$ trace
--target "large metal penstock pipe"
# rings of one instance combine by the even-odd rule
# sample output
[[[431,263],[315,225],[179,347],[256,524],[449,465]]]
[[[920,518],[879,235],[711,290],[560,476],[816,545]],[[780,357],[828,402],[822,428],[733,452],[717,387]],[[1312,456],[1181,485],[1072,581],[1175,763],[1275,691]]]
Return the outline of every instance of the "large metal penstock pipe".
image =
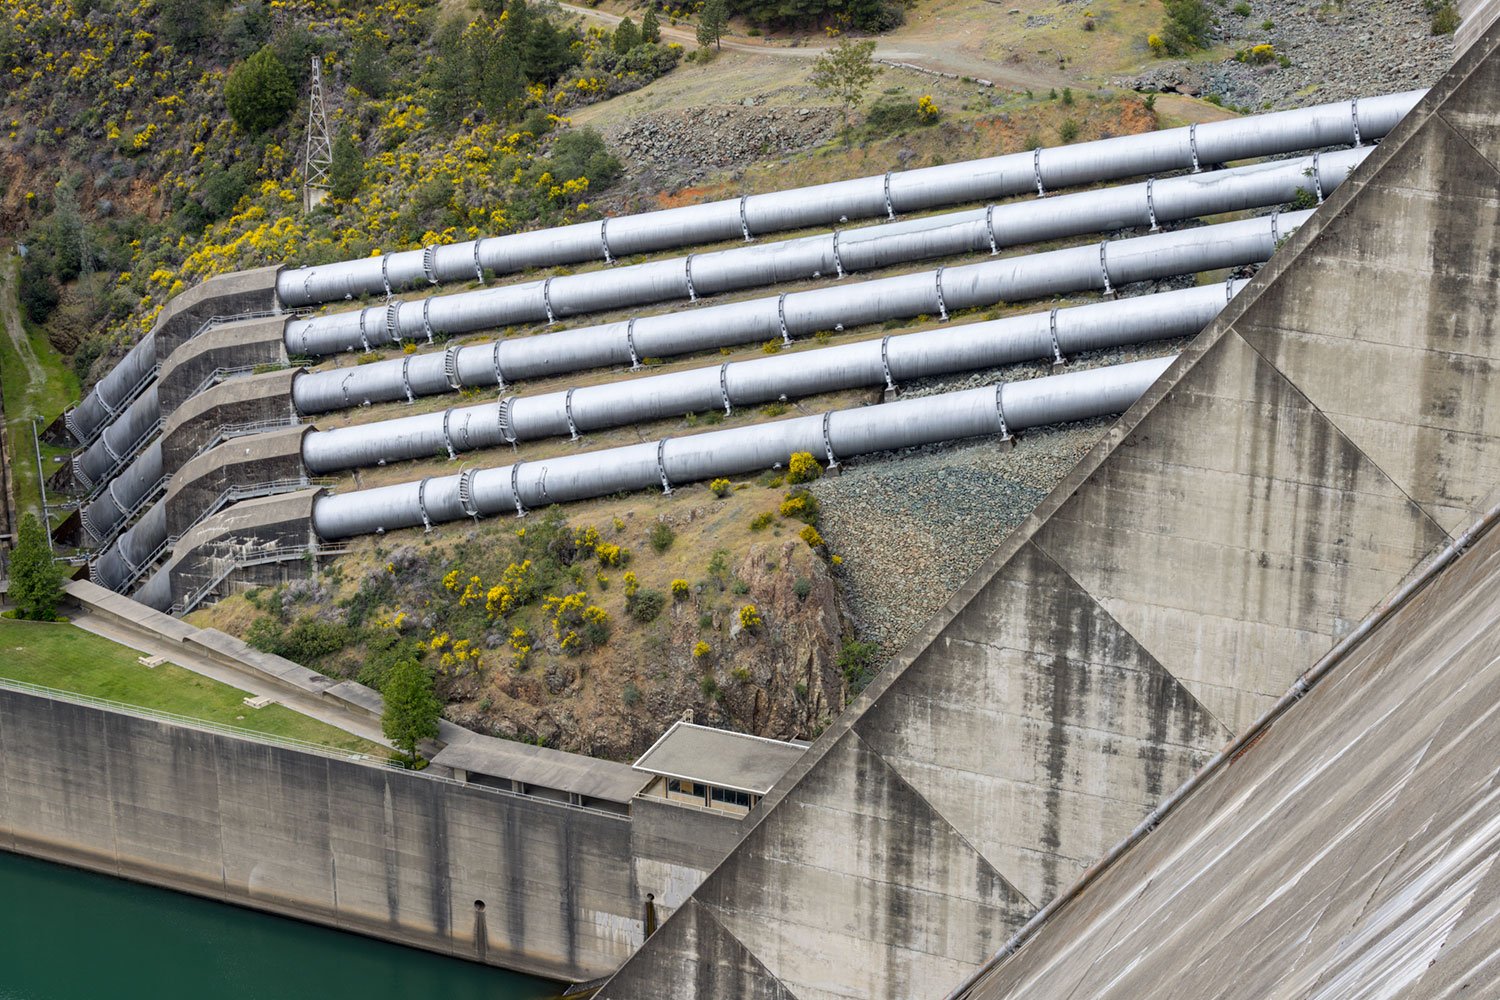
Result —
[[[1164,358],[700,434],[499,467],[319,498],[313,509],[313,528],[322,539],[330,540],[597,497],[620,491],[670,486],[721,476],[739,475],[786,462],[793,452],[808,451],[828,461],[874,452],[991,434],[1124,412],[1175,359]]]
[[[144,337],[100,380],[78,405],[65,416],[65,426],[80,445],[89,445],[102,428],[115,419],[133,400],[142,383],[153,376],[157,366],[155,333],[151,332]]]
[[[700,244],[942,207],[1076,185],[1178,170],[1197,170],[1199,166],[1373,140],[1386,135],[1426,92],[1413,91],[1243,118],[847,180],[545,230],[463,242],[326,265],[288,269],[278,277],[277,292],[283,304],[299,306],[443,282],[474,280],[486,269],[499,275],[537,267],[600,261]]]
[[[893,385],[896,381],[968,371],[1040,358],[1057,358],[1077,352],[1192,335],[1206,326],[1245,282],[1238,281],[882,338],[794,354],[785,354],[464,407],[324,431],[312,431],[303,439],[302,458],[313,474],[498,446],[506,443],[626,425],[687,413],[808,396],[864,386]]]
[[[1241,221],[889,277],[737,302],[466,347],[451,345],[446,352],[402,357],[359,366],[298,376],[293,385],[293,401],[299,413],[317,414],[369,402],[389,401],[452,391],[462,386],[491,386],[519,379],[544,377],[592,368],[636,364],[645,357],[662,358],[903,317],[946,314],[947,310],[1027,300],[1049,295],[1101,289],[1125,283],[1261,262],[1269,258],[1277,243],[1305,221],[1310,210]]]
[[[81,519],[89,542],[93,545],[109,540],[128,519],[161,484],[164,472],[160,437],[147,446],[138,457],[113,478],[97,498],[85,504],[81,510]]]
[[[103,431],[92,444],[74,454],[71,461],[75,479],[91,491],[109,481],[141,452],[160,424],[160,408],[156,384],[152,384],[112,421],[104,426]]]
[[[292,320],[284,333],[289,354],[315,356],[437,335],[454,336],[494,328],[674,300],[693,301],[702,296],[822,276],[829,277],[923,260],[1132,227],[1148,227],[1219,213],[1284,204],[1303,192],[1320,197],[1341,183],[1370,151],[1365,147],[1202,174],[1194,174],[876,226],[645,263],[624,267],[411,301],[397,300],[360,310]]]

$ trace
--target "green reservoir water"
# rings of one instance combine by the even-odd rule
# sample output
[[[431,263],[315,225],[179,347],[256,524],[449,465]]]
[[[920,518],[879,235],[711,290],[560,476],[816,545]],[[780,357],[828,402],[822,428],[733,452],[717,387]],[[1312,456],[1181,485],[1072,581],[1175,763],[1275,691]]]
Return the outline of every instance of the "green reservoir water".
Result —
[[[533,1000],[558,994],[555,984],[288,919],[0,852],[0,1000],[345,1000]]]

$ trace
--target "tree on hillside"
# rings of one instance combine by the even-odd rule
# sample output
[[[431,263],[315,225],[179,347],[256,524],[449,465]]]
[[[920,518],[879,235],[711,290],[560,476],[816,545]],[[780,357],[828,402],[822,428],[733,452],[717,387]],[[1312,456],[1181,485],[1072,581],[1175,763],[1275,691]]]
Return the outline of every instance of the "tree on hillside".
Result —
[[[1212,26],[1212,15],[1203,0],[1164,0],[1167,17],[1162,33],[1167,51],[1174,55],[1209,46]]]
[[[850,116],[863,102],[867,88],[883,70],[874,64],[873,56],[876,45],[874,40],[855,41],[846,37],[816,61],[810,80],[819,89],[832,94],[839,100],[843,108],[845,142],[849,141]]]
[[[291,77],[275,53],[268,46],[251,56],[232,71],[225,83],[224,91],[226,106],[232,119],[245,133],[259,136],[284,122],[296,104],[296,95]]]
[[[654,7],[648,7],[641,22],[641,36],[643,42],[655,44],[660,42],[661,36],[659,18]]]
[[[619,22],[613,36],[613,49],[618,54],[624,54],[641,43],[641,34],[634,22],[627,16]]]
[[[339,133],[333,145],[330,172],[330,192],[336,200],[347,201],[357,193],[363,181],[363,158],[357,145],[348,129],[344,128]]]
[[[712,43],[717,50],[721,48],[721,38],[727,29],[728,19],[728,12],[726,0],[707,0],[700,14],[697,29],[697,39],[700,46],[705,48]]]
[[[20,523],[17,540],[10,557],[9,596],[18,609],[19,617],[32,620],[51,621],[56,620],[56,609],[62,597],[60,569],[54,561],[41,524],[33,514],[27,513]]]
[[[440,705],[433,691],[433,681],[430,673],[416,661],[408,659],[393,666],[387,676],[383,690],[384,706],[382,725],[385,736],[405,757],[409,765],[414,765],[417,760],[416,746],[423,740],[436,738],[439,732]]]

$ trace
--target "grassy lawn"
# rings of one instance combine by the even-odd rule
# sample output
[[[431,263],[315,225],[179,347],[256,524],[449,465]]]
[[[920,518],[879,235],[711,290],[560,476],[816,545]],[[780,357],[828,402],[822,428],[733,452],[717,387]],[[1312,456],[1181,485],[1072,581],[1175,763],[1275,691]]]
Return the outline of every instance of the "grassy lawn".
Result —
[[[12,451],[11,473],[14,479],[18,513],[30,511],[40,516],[41,506],[36,463],[32,440],[32,417],[41,417],[43,428],[79,397],[79,383],[68,363],[51,345],[44,334],[21,318],[16,297],[18,260],[0,258],[0,294],[6,297],[0,304],[0,322],[7,326],[0,333],[0,390],[3,394],[4,414]],[[56,455],[67,455],[67,449],[52,448],[43,444],[42,455],[48,476],[56,467],[51,460]],[[24,358],[13,337],[20,335],[29,347]]]
[[[254,710],[243,703],[247,693],[168,663],[150,669],[137,662],[141,653],[70,625],[0,619],[0,677],[115,701],[132,706],[168,712],[244,730],[306,741],[345,750],[387,756],[385,748],[277,704]]]

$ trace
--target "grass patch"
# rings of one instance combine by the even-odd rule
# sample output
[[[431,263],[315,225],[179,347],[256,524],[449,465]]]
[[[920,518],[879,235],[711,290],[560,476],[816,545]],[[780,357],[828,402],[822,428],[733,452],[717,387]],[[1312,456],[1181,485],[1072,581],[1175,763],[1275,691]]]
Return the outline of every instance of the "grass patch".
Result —
[[[10,470],[14,483],[18,516],[30,511],[42,517],[41,496],[32,439],[32,419],[39,416],[43,427],[49,424],[79,397],[80,389],[77,378],[64,358],[50,343],[44,334],[22,318],[17,299],[17,262],[13,259],[4,263],[4,273],[0,277],[0,322],[6,326],[0,330],[0,391],[3,395],[4,413],[11,450]],[[68,450],[45,445],[41,446],[44,466],[48,475],[56,466],[51,462],[54,456],[68,454]],[[13,338],[18,333],[30,349],[24,358]]]
[[[242,702],[248,693],[168,663],[150,669],[137,662],[141,653],[71,625],[0,620],[0,677],[109,700],[136,707],[162,711],[246,731],[301,740],[343,750],[389,757],[385,748],[278,704],[252,710]]]

